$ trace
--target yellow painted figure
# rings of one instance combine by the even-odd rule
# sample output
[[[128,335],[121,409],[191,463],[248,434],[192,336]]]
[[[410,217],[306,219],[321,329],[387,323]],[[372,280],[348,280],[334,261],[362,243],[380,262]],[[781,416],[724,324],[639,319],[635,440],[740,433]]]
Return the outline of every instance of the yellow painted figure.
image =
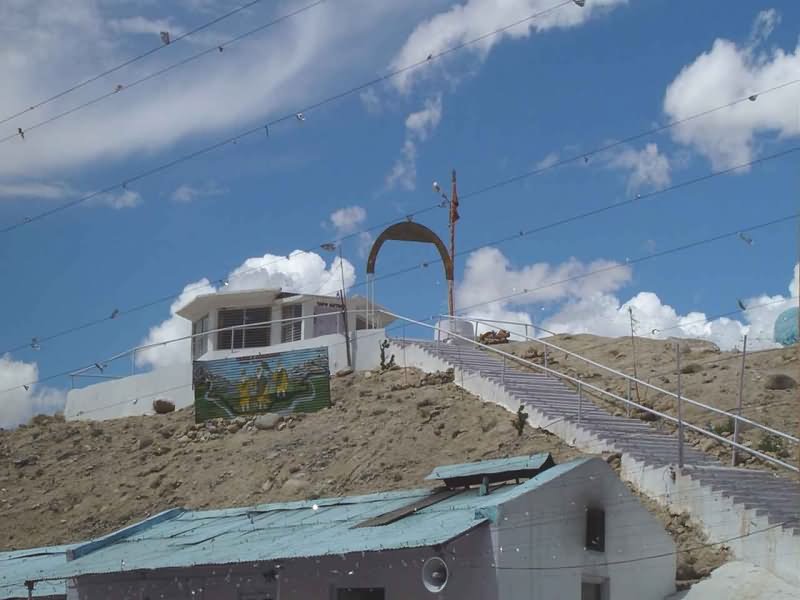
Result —
[[[289,381],[288,374],[282,363],[278,362],[278,367],[273,376],[274,379],[276,395],[278,399],[285,399],[288,391]]]
[[[241,413],[249,412],[251,401],[251,392],[253,380],[247,377],[246,370],[242,368],[241,375],[241,379],[238,387],[239,393],[239,408]]]
[[[271,372],[268,363],[262,363],[256,370],[256,404],[259,410],[266,410],[270,408],[272,401],[270,394],[270,378]]]

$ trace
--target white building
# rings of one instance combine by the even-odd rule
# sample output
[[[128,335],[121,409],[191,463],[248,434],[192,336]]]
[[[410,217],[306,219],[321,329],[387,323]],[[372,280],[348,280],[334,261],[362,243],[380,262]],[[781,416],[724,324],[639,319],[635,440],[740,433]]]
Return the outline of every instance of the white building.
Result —
[[[581,458],[556,466],[548,453],[437,468],[428,478],[439,483],[437,488],[210,511],[171,510],[97,540],[71,547],[66,563],[27,575],[34,585],[66,580],[68,600],[112,600],[197,598],[208,600],[379,600],[435,598],[441,600],[661,600],[674,592],[675,546],[657,519],[644,508],[602,458]]]
[[[69,390],[65,407],[65,418],[98,420],[151,413],[154,399],[167,399],[180,408],[193,405],[192,376],[192,360],[206,361],[236,356],[264,355],[306,348],[324,347],[328,349],[329,371],[334,373],[350,366],[356,370],[374,369],[379,363],[380,343],[386,336],[384,327],[394,320],[375,307],[368,317],[366,298],[356,296],[347,300],[347,319],[346,323],[339,297],[288,292],[278,289],[265,289],[229,292],[224,290],[199,296],[180,309],[177,314],[192,323],[191,351],[184,363]],[[73,381],[81,381],[82,375],[98,375],[91,368],[73,375]],[[135,351],[144,351],[143,347],[131,351],[129,361],[135,365]]]

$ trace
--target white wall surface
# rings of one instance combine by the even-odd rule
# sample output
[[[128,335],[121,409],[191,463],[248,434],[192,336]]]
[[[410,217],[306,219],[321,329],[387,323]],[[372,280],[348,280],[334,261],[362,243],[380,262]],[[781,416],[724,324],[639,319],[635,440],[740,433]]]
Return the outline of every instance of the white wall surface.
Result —
[[[64,413],[66,420],[99,420],[147,414],[154,414],[152,404],[154,399],[164,399],[172,401],[178,409],[193,405],[194,399],[191,383],[192,364],[183,364],[157,369],[149,372],[107,381],[68,392]]]
[[[178,409],[192,406],[194,402],[192,383],[192,365],[188,363],[154,370],[147,372],[68,391],[64,414],[67,420],[103,420],[138,415],[153,414],[152,401],[161,398],[172,401]],[[324,346],[328,346],[330,371],[332,375],[347,367],[347,354],[344,335],[334,334],[269,347],[219,351],[210,351],[204,355],[203,360],[271,353]],[[370,370],[379,367],[380,350],[379,345],[386,335],[383,329],[350,331],[353,368],[357,370]]]
[[[608,581],[609,600],[661,600],[674,591],[675,566],[674,543],[661,525],[628,490],[603,459],[593,459],[539,488],[533,493],[502,505],[497,525],[492,527],[496,560],[499,567],[499,596],[504,599],[575,600],[581,598],[581,580]],[[585,549],[586,506],[605,510],[605,552],[598,552]],[[657,558],[641,560],[645,556],[665,555]]]

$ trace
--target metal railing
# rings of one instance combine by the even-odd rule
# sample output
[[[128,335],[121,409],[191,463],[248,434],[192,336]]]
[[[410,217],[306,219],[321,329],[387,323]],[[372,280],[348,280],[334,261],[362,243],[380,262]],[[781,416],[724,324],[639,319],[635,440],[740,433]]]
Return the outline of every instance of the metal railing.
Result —
[[[441,334],[458,339],[512,361],[541,371],[572,383],[579,389],[580,405],[584,393],[588,390],[595,392],[602,397],[608,397],[627,406],[649,413],[675,425],[679,429],[678,451],[680,466],[683,466],[681,458],[683,453],[683,430],[687,429],[708,437],[734,449],[750,454],[772,464],[780,466],[796,473],[800,472],[800,468],[787,462],[688,422],[683,419],[651,408],[580,379],[550,368],[547,361],[547,350],[561,352],[595,367],[616,375],[628,381],[628,394],[630,395],[631,384],[637,384],[676,399],[679,407],[685,403],[731,419],[736,423],[747,425],[780,437],[794,444],[800,443],[799,438],[747,418],[688,398],[680,394],[659,387],[537,338],[525,338],[543,345],[545,349],[543,365],[534,362],[447,330],[383,310],[381,312],[396,319],[435,331],[437,339],[441,339]],[[489,319],[479,319],[459,317],[442,316],[442,319],[468,321],[490,325],[494,322]]]
[[[331,312],[303,315],[299,317],[291,317],[246,324],[229,326],[173,338],[165,341],[137,346],[77,370],[69,374],[73,381],[75,377],[82,377],[112,379],[118,379],[119,377],[89,372],[98,370],[102,373],[110,363],[127,357],[131,357],[131,374],[136,374],[136,354],[150,349],[165,346],[174,343],[216,334],[220,332],[252,328],[260,328],[324,317],[337,316],[337,334],[341,334],[340,328],[343,311],[337,310]],[[366,309],[351,309],[346,311],[347,314],[366,314]],[[230,348],[218,349],[221,350],[230,350]],[[250,348],[235,348],[245,350]],[[306,337],[302,339],[311,339],[311,337]]]

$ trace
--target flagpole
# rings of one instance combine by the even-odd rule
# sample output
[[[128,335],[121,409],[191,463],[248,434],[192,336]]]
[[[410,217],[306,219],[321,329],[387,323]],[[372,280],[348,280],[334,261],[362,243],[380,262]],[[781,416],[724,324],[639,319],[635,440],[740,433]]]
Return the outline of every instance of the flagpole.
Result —
[[[452,171],[452,184],[450,200],[449,213],[450,247],[450,254],[453,273],[453,278],[455,275],[455,226],[458,215],[457,211],[458,203],[456,179],[456,172],[454,168]],[[452,318],[455,312],[454,297],[454,280],[448,280],[448,302],[449,314]]]

